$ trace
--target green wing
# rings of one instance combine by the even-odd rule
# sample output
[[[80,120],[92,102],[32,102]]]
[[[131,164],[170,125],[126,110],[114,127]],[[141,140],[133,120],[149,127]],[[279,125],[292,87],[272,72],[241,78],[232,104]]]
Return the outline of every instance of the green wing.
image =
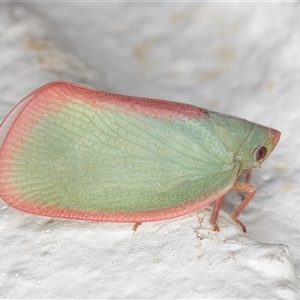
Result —
[[[67,102],[58,109],[50,111],[41,115],[41,109],[31,110],[32,117],[35,121],[30,128],[22,131],[22,125],[15,124],[9,135],[9,139],[23,139],[17,149],[8,148],[2,151],[10,157],[10,169],[5,177],[3,184],[11,186],[18,197],[27,203],[37,204],[43,207],[55,206],[67,209],[91,211],[124,212],[157,210],[185,203],[195,198],[206,199],[227,188],[235,182],[239,167],[233,163],[232,154],[225,149],[210,120],[204,118],[197,120],[185,117],[179,119],[149,116],[137,111],[123,110],[116,106],[107,103],[98,108],[78,98]]]

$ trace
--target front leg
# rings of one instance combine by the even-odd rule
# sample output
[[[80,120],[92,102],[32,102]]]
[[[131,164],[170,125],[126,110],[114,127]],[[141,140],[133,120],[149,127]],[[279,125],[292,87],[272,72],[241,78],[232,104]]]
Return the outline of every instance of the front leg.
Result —
[[[247,204],[248,204],[255,194],[256,190],[254,186],[253,186],[248,183],[241,182],[237,181],[232,188],[232,190],[238,191],[244,193],[245,195],[245,197],[238,207],[235,210],[231,217],[237,224],[241,226],[244,232],[246,232],[246,228],[244,224],[240,221],[239,222],[238,217]]]

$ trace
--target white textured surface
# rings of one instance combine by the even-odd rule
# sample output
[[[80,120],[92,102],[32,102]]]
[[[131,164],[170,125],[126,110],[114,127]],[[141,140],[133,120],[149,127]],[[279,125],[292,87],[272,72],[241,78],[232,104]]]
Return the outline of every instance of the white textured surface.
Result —
[[[300,259],[299,255],[300,231],[300,186],[299,182],[300,162],[299,148],[300,108],[300,6],[295,3],[89,3],[0,3],[0,120],[23,97],[42,84],[54,80],[67,80],[86,84],[98,89],[119,93],[167,99],[191,103],[210,109],[239,116],[278,129],[282,132],[281,141],[262,169],[254,172],[253,183],[257,188],[257,194],[240,218],[247,226],[248,231],[245,235],[227,216],[241,200],[234,192],[228,195],[219,218],[220,233],[213,232],[209,223],[210,207],[179,219],[142,224],[136,233],[131,232],[132,224],[97,223],[54,219],[25,214],[8,207],[2,200],[0,206],[0,298],[226,298],[299,299]]]

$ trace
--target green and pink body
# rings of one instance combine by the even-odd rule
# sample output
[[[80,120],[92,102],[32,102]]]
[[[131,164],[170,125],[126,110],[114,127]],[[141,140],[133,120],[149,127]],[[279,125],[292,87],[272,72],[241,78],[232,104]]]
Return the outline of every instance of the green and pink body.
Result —
[[[15,208],[25,212],[53,217],[116,222],[140,222],[160,220],[177,217],[197,210],[222,198],[235,184],[242,171],[258,167],[274,148],[279,140],[280,134],[277,130],[269,128],[238,118],[210,111],[190,105],[166,101],[119,95],[97,91],[71,83],[55,82],[41,87],[22,100],[3,121],[0,128],[0,195],[3,200]]]

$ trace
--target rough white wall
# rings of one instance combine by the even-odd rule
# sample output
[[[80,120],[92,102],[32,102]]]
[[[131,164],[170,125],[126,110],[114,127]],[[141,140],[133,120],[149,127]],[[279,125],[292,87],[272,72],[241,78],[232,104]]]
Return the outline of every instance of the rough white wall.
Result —
[[[241,117],[279,129],[282,133],[281,141],[262,169],[254,172],[253,183],[257,188],[257,195],[241,215],[241,220],[248,226],[246,235],[228,216],[241,199],[233,192],[227,196],[219,219],[220,233],[213,232],[209,223],[210,207],[178,219],[142,224],[136,233],[131,232],[132,224],[100,223],[54,219],[26,214],[12,209],[0,200],[0,298],[228,298],[299,299],[300,259],[299,255],[300,227],[300,178],[299,132],[300,128],[300,8],[298,3],[99,3],[92,2],[51,3],[0,3],[0,120],[24,96],[42,84],[54,80],[65,80],[83,83],[92,87],[112,92],[181,101]]]

